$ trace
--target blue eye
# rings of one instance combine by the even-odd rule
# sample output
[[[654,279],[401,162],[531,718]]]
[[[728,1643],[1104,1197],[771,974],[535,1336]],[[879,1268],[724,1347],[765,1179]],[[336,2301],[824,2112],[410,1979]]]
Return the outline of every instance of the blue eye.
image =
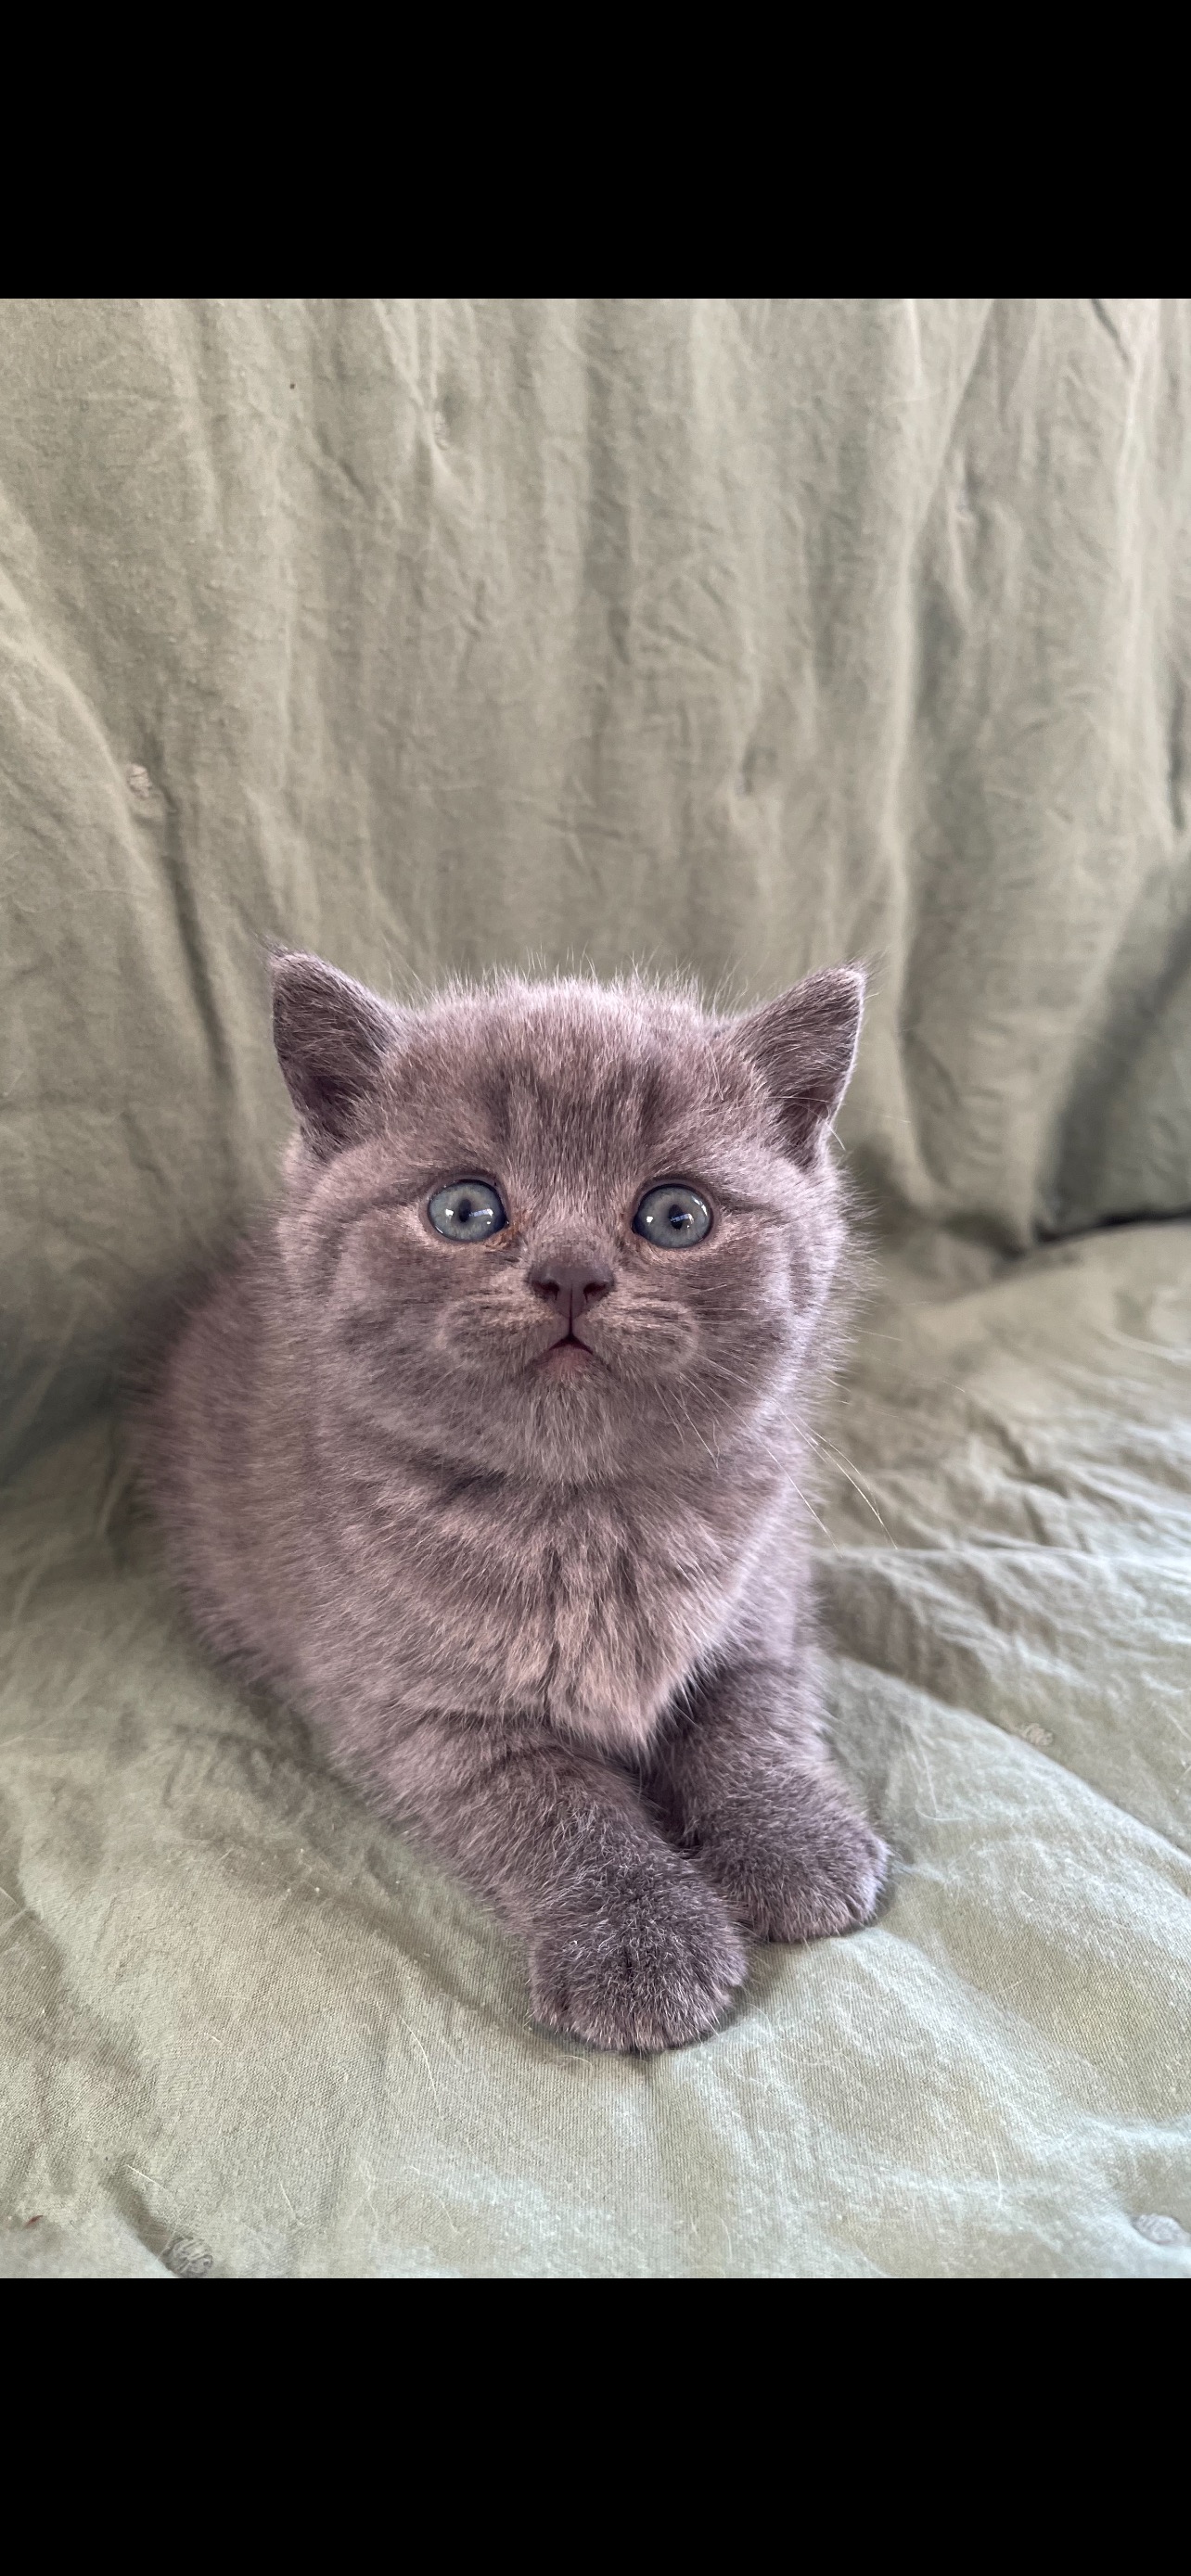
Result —
[[[667,1249],[682,1249],[700,1241],[708,1234],[712,1222],[710,1209],[698,1192],[684,1184],[665,1184],[653,1188],[644,1195],[634,1216],[634,1230],[654,1244]]]
[[[455,1242],[472,1243],[483,1241],[507,1225],[507,1215],[499,1194],[491,1184],[477,1180],[464,1180],[440,1189],[429,1199],[427,1211],[431,1224],[440,1235]]]

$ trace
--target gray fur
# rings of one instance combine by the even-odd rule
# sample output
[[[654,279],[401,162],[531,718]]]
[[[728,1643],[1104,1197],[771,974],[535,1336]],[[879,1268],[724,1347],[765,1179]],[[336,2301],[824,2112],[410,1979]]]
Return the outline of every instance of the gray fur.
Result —
[[[822,1745],[800,1491],[808,1482],[808,1418],[836,1304],[846,1219],[827,1132],[852,1067],[863,994],[857,969],[827,970],[742,1019],[714,1018],[684,989],[508,978],[400,1012],[309,955],[274,959],[275,1043],[299,1120],[279,1211],[192,1315],[171,1354],[149,1417],[148,1472],[180,1578],[209,1642],[312,1714],[338,1761],[385,1811],[420,1834],[527,1940],[534,2013],[605,2048],[664,2049],[709,2031],[746,1974],[746,1936],[802,1941],[868,1921],[882,1885],[885,1850],[853,1806]],[[680,1179],[697,1186],[714,1210],[706,1241],[671,1252],[632,1232],[633,1209],[649,1184]],[[446,1242],[428,1223],[428,1196],[463,1175],[496,1184],[511,1222],[483,1243]]]

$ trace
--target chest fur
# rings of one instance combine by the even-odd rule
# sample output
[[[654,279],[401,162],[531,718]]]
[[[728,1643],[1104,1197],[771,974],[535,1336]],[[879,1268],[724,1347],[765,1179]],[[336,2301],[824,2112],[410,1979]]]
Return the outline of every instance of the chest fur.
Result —
[[[359,1571],[367,1558],[372,1599],[384,1602],[385,1655],[398,1669],[401,1697],[424,1708],[538,1712],[572,1733],[629,1750],[644,1743],[668,1699],[723,1637],[762,1542],[766,1517],[761,1497],[724,1494],[672,1504],[586,1492],[513,1500],[488,1490],[421,1499],[421,1508],[410,1511],[411,1496],[374,1498],[366,1551],[359,1528],[351,1554]]]

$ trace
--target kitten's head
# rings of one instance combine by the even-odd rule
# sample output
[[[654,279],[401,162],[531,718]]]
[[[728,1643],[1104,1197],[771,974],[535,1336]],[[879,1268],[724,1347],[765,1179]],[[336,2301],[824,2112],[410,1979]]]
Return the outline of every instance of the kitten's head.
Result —
[[[819,972],[764,1007],[732,1020],[711,1015],[683,988],[507,977],[479,990],[450,989],[418,1011],[391,1006],[313,956],[285,952],[274,959],[274,1042],[301,1128],[289,1155],[280,1242],[322,1382],[342,1409],[478,1473],[513,1466],[555,1478],[611,1474],[633,1464],[664,1477],[697,1447],[721,1454],[789,1397],[831,1284],[842,1241],[840,1190],[827,1139],[856,1054],[864,978],[853,966]]]

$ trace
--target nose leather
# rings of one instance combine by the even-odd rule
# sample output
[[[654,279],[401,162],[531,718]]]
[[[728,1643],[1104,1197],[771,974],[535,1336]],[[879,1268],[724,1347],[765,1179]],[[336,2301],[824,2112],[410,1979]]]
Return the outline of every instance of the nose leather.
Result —
[[[590,1256],[582,1259],[545,1262],[531,1271],[529,1284],[546,1302],[552,1304],[569,1332],[573,1332],[576,1321],[614,1285],[614,1275],[607,1265]]]

